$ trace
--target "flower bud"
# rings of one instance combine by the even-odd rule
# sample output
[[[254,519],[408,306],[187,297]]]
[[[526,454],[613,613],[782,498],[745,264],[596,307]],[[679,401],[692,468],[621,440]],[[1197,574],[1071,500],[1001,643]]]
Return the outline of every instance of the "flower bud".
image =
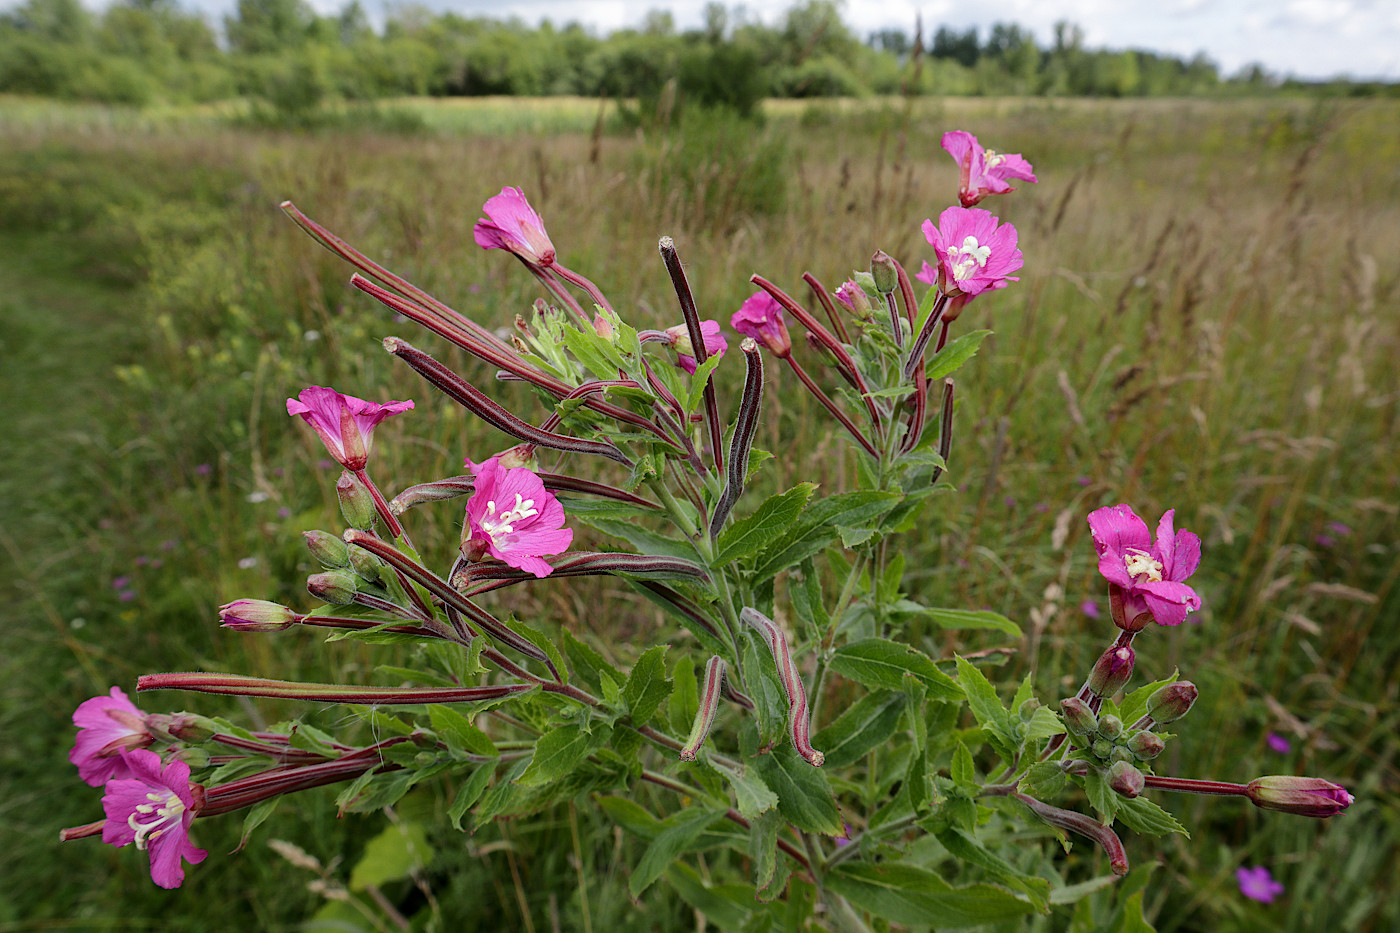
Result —
[[[1164,724],[1179,720],[1187,714],[1197,699],[1198,691],[1194,684],[1184,681],[1179,681],[1160,688],[1149,697],[1146,706],[1147,714],[1155,723]]]
[[[375,516],[375,509],[373,497],[369,490],[360,479],[347,469],[337,481],[336,490],[343,516],[350,527],[367,532],[372,527]]]
[[[1133,755],[1127,748],[1122,745],[1115,745],[1110,753],[1109,758],[1110,763],[1123,761],[1131,763],[1134,759]]]
[[[511,469],[523,467],[538,472],[538,463],[535,444],[523,443],[509,448],[496,455],[501,466],[507,469]]]
[[[220,730],[212,719],[196,714],[189,713],[177,713],[165,717],[160,728],[173,739],[193,743],[205,742]]]
[[[1038,698],[1032,697],[1022,703],[1018,708],[1018,718],[1023,722],[1029,723],[1042,705]]]
[[[193,770],[198,770],[209,766],[211,762],[211,757],[208,751],[195,747],[186,747],[177,750],[172,757],[186,764]]]
[[[1111,741],[1118,739],[1123,734],[1123,724],[1120,718],[1114,715],[1110,714],[1102,716],[1099,720],[1099,726],[1098,731],[1101,736]]]
[[[1143,730],[1132,735],[1128,740],[1126,747],[1140,760],[1150,760],[1155,758],[1164,750],[1165,742],[1161,737],[1149,731]]]
[[[1135,659],[1135,653],[1129,645],[1115,645],[1103,653],[1094,666],[1089,676],[1087,685],[1094,695],[1101,697],[1111,696],[1119,691],[1131,677]]]
[[[367,583],[374,584],[381,581],[383,566],[379,559],[365,550],[359,547],[352,549],[348,549],[349,564],[355,575]]]
[[[598,336],[611,342],[615,340],[615,330],[610,319],[600,311],[595,314],[593,326]]]
[[[1109,786],[1120,795],[1130,799],[1138,797],[1144,788],[1145,780],[1141,772],[1129,762],[1121,760],[1115,762],[1109,769],[1106,776]]]
[[[1097,717],[1087,703],[1076,697],[1062,700],[1060,704],[1062,718],[1068,731],[1075,736],[1082,737],[1090,735],[1096,732],[1098,728]]]
[[[893,258],[880,249],[872,256],[870,269],[877,291],[884,295],[894,291],[898,286],[898,273]]]
[[[331,571],[310,576],[307,581],[308,592],[314,597],[332,605],[347,605],[351,603],[356,592],[356,578],[345,571]]]
[[[221,625],[237,631],[281,631],[301,621],[302,617],[286,606],[259,599],[238,599],[219,608]]]
[[[346,567],[349,562],[348,548],[340,538],[327,532],[319,530],[312,530],[303,532],[309,552],[323,566],[329,569],[338,569]]]
[[[1092,753],[1098,758],[1102,760],[1107,760],[1110,756],[1114,748],[1113,744],[1105,739],[1099,738],[1093,742],[1091,749]]]
[[[868,294],[853,280],[848,280],[836,289],[835,294],[836,298],[857,317],[862,320],[870,320],[874,313]]]
[[[1344,787],[1322,779],[1313,777],[1281,775],[1257,778],[1246,786],[1246,793],[1252,803],[1259,808],[1318,818],[1326,818],[1343,812],[1355,799]]]

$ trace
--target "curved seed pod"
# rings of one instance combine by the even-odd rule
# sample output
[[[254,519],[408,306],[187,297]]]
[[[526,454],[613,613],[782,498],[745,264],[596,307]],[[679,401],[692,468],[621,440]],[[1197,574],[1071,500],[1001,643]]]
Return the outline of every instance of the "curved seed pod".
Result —
[[[754,339],[746,337],[741,343],[746,365],[745,383],[731,441],[725,487],[712,515],[709,530],[712,539],[717,537],[734,505],[742,494],[747,475],[751,449],[761,408],[763,381],[762,355]]]
[[[681,760],[694,761],[702,744],[712,728],[717,712],[721,689],[726,670],[726,663],[718,656],[714,656],[707,662],[704,684],[699,700],[699,707],[689,736],[685,745],[678,754]]]
[[[744,607],[740,614],[741,620],[759,631],[764,638],[772,654],[785,692],[789,700],[789,730],[795,749],[807,762],[819,768],[824,762],[824,754],[813,748],[810,742],[810,720],[805,688],[792,657],[784,634],[775,622],[750,607]]]

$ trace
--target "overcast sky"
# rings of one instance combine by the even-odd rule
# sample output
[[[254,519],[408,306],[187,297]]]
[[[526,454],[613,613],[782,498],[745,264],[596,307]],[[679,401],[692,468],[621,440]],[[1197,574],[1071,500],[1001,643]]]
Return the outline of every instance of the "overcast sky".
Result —
[[[1341,76],[1400,80],[1400,0],[1000,0],[991,3],[962,0],[843,0],[843,18],[861,38],[889,26],[911,31],[917,14],[922,14],[926,35],[942,25],[964,30],[977,25],[985,33],[994,22],[1013,22],[1032,29],[1042,47],[1050,43],[1054,22],[1065,19],[1084,28],[1088,47],[1137,48],[1167,52],[1187,57],[1203,50],[1228,75],[1257,60],[1274,73],[1309,78]],[[700,25],[706,0],[419,0],[433,9],[498,18],[517,16],[532,25],[547,17],[560,25],[576,20],[599,34],[637,25],[648,9],[670,10],[681,30]],[[743,5],[748,17],[774,25],[793,0],[751,0]],[[235,0],[186,0],[186,4],[221,13],[233,7]],[[393,0],[360,0],[378,23]],[[320,13],[335,12],[348,0],[309,0]]]

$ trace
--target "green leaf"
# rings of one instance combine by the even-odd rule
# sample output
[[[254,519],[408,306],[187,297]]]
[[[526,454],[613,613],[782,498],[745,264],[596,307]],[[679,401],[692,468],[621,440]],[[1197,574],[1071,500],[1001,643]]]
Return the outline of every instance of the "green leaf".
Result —
[[[890,608],[896,613],[931,620],[941,628],[949,630],[996,630],[1018,639],[1021,635],[1021,629],[1013,622],[1004,616],[989,610],[969,610],[927,607],[907,599],[901,599]]]
[[[637,660],[623,689],[623,698],[627,704],[633,723],[638,726],[646,725],[671,691],[671,683],[665,678],[664,657],[669,645],[658,645],[649,649]]]
[[[611,819],[628,832],[648,841],[653,840],[661,830],[661,821],[654,816],[639,804],[627,797],[613,796],[598,797],[599,805]]]
[[[673,665],[672,674],[673,689],[667,701],[668,711],[667,716],[673,732],[686,734],[691,727],[699,707],[699,691],[694,662],[688,654],[682,654]]]
[[[462,817],[471,806],[475,804],[488,785],[495,769],[492,765],[483,765],[473,772],[458,790],[448,811],[448,815],[457,830],[465,831],[461,824]]]
[[[1190,838],[1189,832],[1173,815],[1149,799],[1140,796],[1132,799],[1121,799],[1117,802],[1116,819],[1136,832],[1144,834],[1157,836],[1177,833]]]
[[[1021,791],[1040,800],[1047,801],[1061,793],[1067,782],[1066,775],[1057,762],[1047,761],[1033,763],[1020,778],[1019,786]]]
[[[926,361],[926,377],[929,382],[935,382],[949,376],[974,356],[984,339],[993,332],[989,330],[976,330],[960,336],[946,344],[943,349]]]
[[[951,777],[956,784],[966,787],[973,788],[977,787],[975,768],[971,753],[961,741],[957,741],[955,747],[951,768]]]
[[[834,837],[843,835],[844,829],[834,795],[823,771],[812,766],[799,756],[789,743],[785,743],[769,754],[760,755],[752,760],[752,764],[766,785],[777,793],[780,811],[786,819],[801,830],[820,833]]]
[[[859,490],[826,497],[810,505],[792,527],[761,551],[755,563],[755,579],[762,580],[821,552],[837,535],[837,527],[857,527],[877,520],[903,499],[899,493],[873,490]]]
[[[928,688],[930,700],[960,700],[964,694],[958,683],[938,669],[932,660],[913,647],[882,638],[869,638],[842,646],[832,656],[830,667],[834,672],[870,687],[904,691],[904,677],[915,677]]]
[[[1116,874],[1096,877],[1084,882],[1055,889],[1051,892],[1049,900],[1052,905],[1065,905],[1075,903],[1087,896],[1114,885],[1121,879]]]
[[[1025,739],[1029,742],[1034,742],[1060,734],[1066,731],[1058,715],[1049,706],[1043,706],[1036,709],[1029,722],[1025,723]]]
[[[553,638],[546,636],[543,632],[513,618],[509,627],[513,629],[521,636],[542,650],[553,664],[566,683],[568,678],[568,669],[564,659]]]
[[[1109,933],[1154,933],[1155,928],[1145,919],[1142,912],[1143,906],[1144,892],[1140,891],[1125,899],[1122,909],[1122,913],[1111,929]]]
[[[1048,912],[1051,891],[1049,882],[1044,879],[1024,874],[1000,856],[990,851],[980,842],[963,830],[952,828],[938,834],[938,840],[951,855],[965,863],[976,865],[997,881],[1025,894],[1038,912]]]
[[[690,807],[661,821],[660,830],[652,841],[633,870],[629,881],[629,889],[633,897],[637,897],[651,885],[680,855],[689,850],[705,831],[708,826],[723,815],[726,810],[693,803]]]
[[[675,862],[665,872],[667,882],[692,908],[701,913],[719,930],[740,930],[747,920],[755,902],[754,888],[748,885],[730,884],[720,885],[705,881],[695,870],[681,862]]]
[[[450,748],[481,756],[499,757],[500,753],[489,737],[458,711],[444,704],[434,704],[429,707],[430,723],[433,729],[445,738]]]
[[[871,751],[887,742],[897,729],[905,706],[905,695],[892,691],[877,690],[863,696],[844,710],[838,718],[819,731],[813,739],[813,745],[825,753],[825,768],[841,769],[860,760]]]
[[[351,890],[360,891],[406,877],[430,863],[434,853],[428,843],[426,832],[421,824],[402,820],[388,826],[367,844],[361,858],[352,871],[348,885]]]
[[[606,743],[611,731],[610,727],[595,722],[591,731],[585,731],[579,723],[565,723],[542,735],[537,743],[530,764],[517,780],[518,784],[527,787],[541,786],[568,775],[584,759]]]
[[[718,354],[708,356],[704,363],[698,365],[694,374],[690,376],[689,392],[685,401],[685,412],[690,413],[697,411],[701,403],[706,384],[714,370],[723,358]]]
[[[742,635],[745,682],[744,686],[754,703],[760,743],[766,748],[782,741],[786,731],[789,712],[789,703],[771,654],[758,635],[746,628]]]
[[[233,851],[235,853],[242,851],[247,844],[253,831],[270,816],[280,802],[281,797],[274,797],[260,802],[253,806],[245,817],[239,842]]]
[[[1032,903],[1000,888],[985,884],[953,888],[932,872],[910,865],[896,863],[875,865],[844,863],[826,876],[827,886],[859,908],[891,922],[924,928],[934,922],[940,930],[1011,920],[1037,911]]]
[[[772,809],[778,805],[778,797],[750,767],[745,767],[737,771],[721,768],[734,790],[737,803],[736,809],[744,818],[752,820]]]
[[[1011,729],[1010,715],[1002,705],[995,689],[979,669],[961,657],[957,657],[958,683],[967,695],[968,706],[986,734],[989,742],[1002,757],[1009,760],[1014,754]]]
[[[568,628],[561,628],[561,641],[564,655],[570,660],[573,672],[578,679],[593,691],[601,690],[602,677],[608,677],[615,685],[624,682],[624,676],[595,650],[589,645],[575,637]]]
[[[712,566],[720,567],[736,559],[754,554],[789,531],[793,523],[801,513],[817,487],[815,483],[804,482],[765,501],[754,512],[730,525],[718,538],[717,553]]]
[[[1089,771],[1083,776],[1084,787],[1091,805],[1101,816],[1101,821],[1110,826],[1117,812],[1120,797],[1108,784],[1103,775],[1097,770],[1091,767]]]
[[[777,841],[779,832],[783,824],[780,814],[773,812],[759,818],[752,819],[748,853],[754,862],[755,872],[755,886],[761,892],[768,888],[775,880],[778,861]]]

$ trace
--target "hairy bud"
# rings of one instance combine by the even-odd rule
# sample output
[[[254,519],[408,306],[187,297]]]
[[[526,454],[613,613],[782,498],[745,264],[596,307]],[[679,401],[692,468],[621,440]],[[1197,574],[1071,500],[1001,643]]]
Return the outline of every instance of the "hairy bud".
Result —
[[[1246,793],[1253,804],[1259,808],[1318,818],[1326,818],[1343,812],[1355,799],[1344,787],[1320,778],[1280,775],[1257,778],[1246,786]]]
[[[1088,678],[1088,686],[1095,696],[1106,697],[1115,694],[1127,683],[1131,676],[1135,660],[1135,651],[1128,645],[1115,646],[1107,650],[1097,661]]]
[[[1139,797],[1146,783],[1143,774],[1135,767],[1127,761],[1120,760],[1115,762],[1109,769],[1106,776],[1109,786],[1117,793],[1129,799]]]
[[[1178,681],[1160,688],[1149,697],[1146,707],[1148,716],[1155,722],[1163,724],[1173,722],[1182,718],[1190,711],[1198,696],[1198,691],[1195,685],[1186,681]]]

